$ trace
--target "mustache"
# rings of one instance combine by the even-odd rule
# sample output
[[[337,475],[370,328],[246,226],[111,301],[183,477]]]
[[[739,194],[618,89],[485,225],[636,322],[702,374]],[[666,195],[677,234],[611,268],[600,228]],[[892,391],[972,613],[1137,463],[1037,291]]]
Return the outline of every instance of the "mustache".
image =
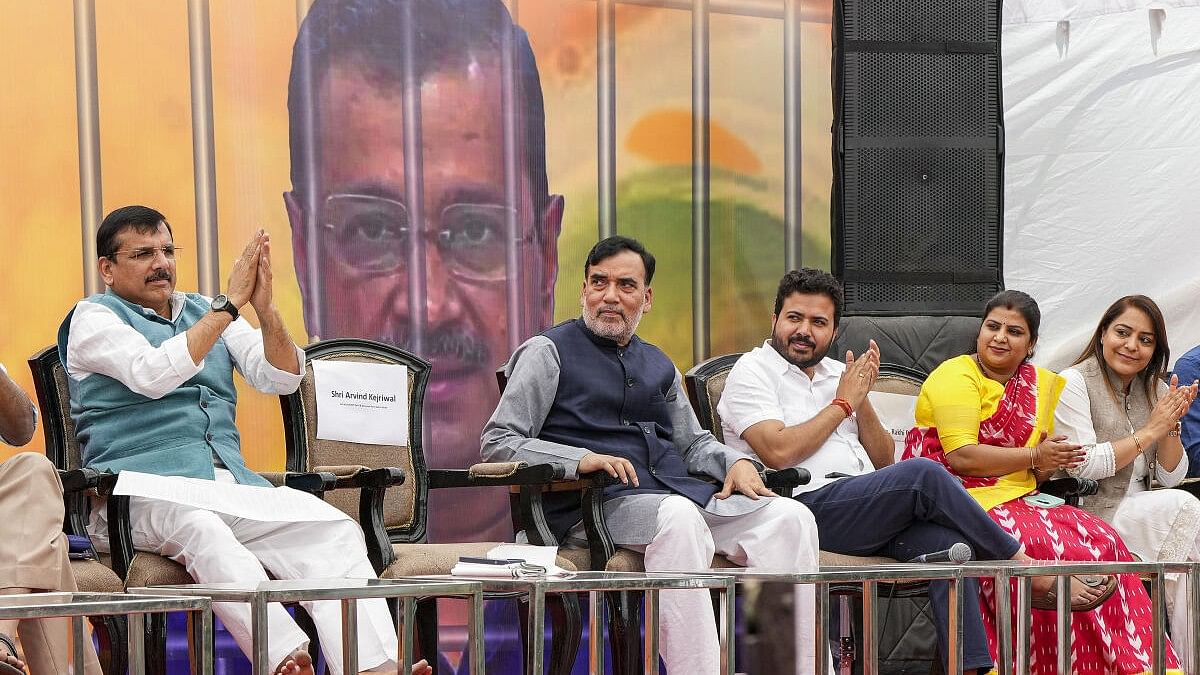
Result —
[[[816,347],[815,341],[805,337],[793,337],[788,340],[789,344],[800,344],[812,348]]]
[[[599,317],[602,312],[608,311],[615,312],[623,318],[628,318],[623,310],[619,305],[606,306],[602,306],[596,309],[594,315],[595,317]]]
[[[167,270],[163,269],[154,272],[145,278],[145,283],[152,283],[158,281],[171,281],[171,275]]]
[[[491,351],[487,343],[461,327],[448,327],[426,332],[424,349],[418,354],[424,358],[452,357],[471,367],[490,366],[491,360]],[[374,337],[378,341],[387,343],[414,353],[413,342],[407,331],[403,331]]]

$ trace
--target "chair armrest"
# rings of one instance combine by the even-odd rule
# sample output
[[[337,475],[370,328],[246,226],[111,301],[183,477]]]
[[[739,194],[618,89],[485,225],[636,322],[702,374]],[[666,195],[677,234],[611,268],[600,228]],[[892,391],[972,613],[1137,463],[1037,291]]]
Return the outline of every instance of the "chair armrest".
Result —
[[[58,470],[60,481],[63,486],[63,498],[64,508],[63,531],[69,535],[88,537],[87,524],[90,518],[91,504],[90,495],[96,492],[104,475],[96,469],[87,468],[70,470]]]
[[[1098,483],[1094,480],[1085,478],[1065,477],[1045,481],[1037,487],[1042,492],[1054,495],[1064,499],[1070,505],[1077,506],[1080,497],[1093,495],[1098,492]]]
[[[320,496],[324,492],[334,488],[336,481],[336,476],[328,472],[314,471],[316,472],[258,472],[260,476],[276,487],[288,487]]]
[[[112,473],[106,472],[99,475],[95,486],[95,490],[98,495],[107,497],[112,495],[118,481],[119,473]]]
[[[103,476],[112,474],[104,474],[95,469],[89,468],[80,468],[82,469],[64,470],[58,470],[64,493],[68,494],[87,491],[99,488]]]
[[[601,471],[581,476],[577,479],[534,482],[527,484],[510,486],[510,497],[514,514],[514,529],[524,530],[529,543],[542,546],[559,545],[560,543],[550,529],[544,506],[545,495],[552,493],[574,493],[580,496],[582,510],[588,508],[584,504],[589,498],[594,499],[597,505],[602,501],[603,487],[616,483],[616,479]]]
[[[317,466],[316,471],[334,476],[335,482],[332,489],[383,489],[404,483],[407,477],[403,469],[392,467],[384,467],[373,469],[363,466]]]
[[[564,468],[560,465],[548,463],[529,465],[523,462],[508,462],[504,463],[479,463],[465,470],[432,469],[427,472],[429,489],[495,486],[522,486],[545,485],[561,480],[565,472]]]
[[[603,494],[606,487],[616,483],[617,479],[602,471],[580,475],[583,486],[581,500],[584,527],[587,535],[592,570],[602,571],[606,569],[607,563],[616,552],[616,546],[606,525],[603,507]]]
[[[806,469],[794,467],[782,470],[767,470],[763,476],[764,485],[783,496],[791,496],[792,489],[800,485],[808,484],[811,480],[811,473]]]
[[[394,561],[394,555],[384,522],[384,503],[387,489],[405,483],[407,476],[403,470],[395,467],[385,467],[373,469],[359,465],[345,466],[318,466],[313,474],[293,474],[297,476],[320,476],[323,480],[320,491],[312,491],[317,497],[323,497],[325,491],[339,489],[355,489],[359,491],[359,504],[358,517],[367,545],[368,557],[378,575]],[[298,479],[292,478],[288,486],[296,487],[292,483]]]
[[[1180,489],[1188,492],[1196,496],[1200,497],[1200,478],[1186,478],[1174,488],[1176,489]]]

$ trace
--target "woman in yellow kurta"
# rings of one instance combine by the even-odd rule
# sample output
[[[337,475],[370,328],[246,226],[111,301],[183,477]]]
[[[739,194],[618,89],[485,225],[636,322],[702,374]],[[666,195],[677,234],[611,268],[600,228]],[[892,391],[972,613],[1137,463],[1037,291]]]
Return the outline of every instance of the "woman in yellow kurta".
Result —
[[[1036,493],[1036,482],[1058,469],[1073,467],[1083,458],[1080,447],[1053,435],[1053,411],[1065,382],[1060,376],[1029,363],[1037,335],[1041,314],[1032,298],[1018,291],[1003,291],[988,303],[974,354],[949,359],[932,372],[922,387],[916,407],[916,427],[908,434],[904,456],[934,458],[963,481],[965,487],[999,525],[1024,544],[1026,554],[1037,559],[1130,561],[1132,556],[1110,525],[1088,513],[1068,505],[1048,506],[1029,502]],[[1072,600],[1072,673],[1080,674],[1149,672],[1152,617],[1150,600],[1136,575],[1120,575],[1118,582],[1111,577],[1074,577]],[[1044,597],[1032,614],[1031,672],[1053,674],[1056,666],[1056,633],[1053,603]],[[981,582],[981,595],[993,658],[997,655],[994,585]],[[1175,654],[1168,646],[1167,667],[1179,668]],[[1088,593],[1088,585],[1105,588],[1103,593]]]

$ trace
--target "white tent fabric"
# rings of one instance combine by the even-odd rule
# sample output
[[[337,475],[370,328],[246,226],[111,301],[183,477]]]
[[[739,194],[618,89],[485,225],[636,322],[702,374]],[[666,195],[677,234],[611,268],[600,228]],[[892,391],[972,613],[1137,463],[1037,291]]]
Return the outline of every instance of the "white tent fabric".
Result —
[[[1140,10],[1160,9],[1164,10],[1179,7],[1200,5],[1197,0],[1005,0],[1003,4],[1002,23],[1007,26],[1024,23],[1068,21]]]
[[[1080,350],[1106,307],[1120,296],[1141,292],[1155,299],[1165,313],[1173,360],[1200,341],[1200,134],[1200,0],[1171,2],[1135,0],[1007,0],[1004,5],[1003,66],[1006,137],[1005,236],[1005,287],[1027,291],[1039,301],[1044,317],[1036,362],[1056,369],[1066,366]]]

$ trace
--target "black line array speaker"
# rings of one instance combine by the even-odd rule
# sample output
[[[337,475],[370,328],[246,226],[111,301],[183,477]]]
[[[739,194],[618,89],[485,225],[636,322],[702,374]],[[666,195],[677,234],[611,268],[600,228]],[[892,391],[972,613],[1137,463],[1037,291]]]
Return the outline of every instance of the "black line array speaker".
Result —
[[[835,0],[833,33],[834,177],[831,204],[833,271],[844,283],[847,315],[979,315],[986,300],[1002,288],[1003,107],[1001,97],[1000,0]]]

